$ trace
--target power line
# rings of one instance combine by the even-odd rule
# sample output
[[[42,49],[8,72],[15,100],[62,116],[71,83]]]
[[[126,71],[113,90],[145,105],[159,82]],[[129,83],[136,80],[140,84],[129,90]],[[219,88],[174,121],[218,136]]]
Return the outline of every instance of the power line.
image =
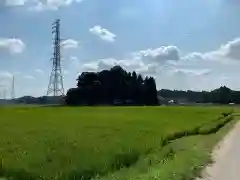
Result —
[[[64,94],[63,77],[62,73],[61,60],[61,55],[60,48],[61,50],[60,29],[60,19],[57,19],[52,25],[53,32],[52,32],[54,37],[53,44],[53,57],[50,59],[53,61],[51,74],[50,76],[48,88],[47,93],[47,95],[53,94],[53,96],[65,95]]]

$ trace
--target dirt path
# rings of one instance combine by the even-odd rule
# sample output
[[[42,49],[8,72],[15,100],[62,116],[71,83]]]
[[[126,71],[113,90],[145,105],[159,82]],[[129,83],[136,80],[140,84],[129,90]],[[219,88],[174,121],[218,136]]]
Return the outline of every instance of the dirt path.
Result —
[[[199,178],[196,180],[240,180],[240,122],[235,125],[235,126],[231,132],[224,138],[222,142],[220,142],[218,146],[213,152],[213,159],[214,163],[206,168],[203,173],[203,178]]]

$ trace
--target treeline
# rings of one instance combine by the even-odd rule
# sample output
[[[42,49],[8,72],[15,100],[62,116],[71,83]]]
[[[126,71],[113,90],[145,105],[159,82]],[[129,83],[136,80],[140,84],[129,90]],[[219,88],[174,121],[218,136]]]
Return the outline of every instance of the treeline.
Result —
[[[28,96],[25,96],[11,100],[8,100],[15,104],[37,104],[41,105],[52,104],[52,105],[57,104],[64,104],[64,97],[60,96],[46,96],[36,97]]]
[[[66,99],[65,101],[67,105],[97,105],[112,104],[123,105],[121,104],[130,105],[157,105],[158,103],[157,92],[155,80],[153,77],[147,77],[143,78],[139,73],[138,75],[135,71],[131,72],[133,73],[125,71],[121,66],[115,66],[109,70],[104,70],[100,72],[83,72],[77,79],[77,87],[69,89],[66,95]]]
[[[135,71],[131,72],[125,71],[121,66],[115,66],[109,70],[104,70],[100,72],[83,72],[77,79],[77,87],[69,89],[66,95],[65,100],[66,105],[113,105],[111,104],[120,105],[157,105],[162,103],[161,99],[184,100],[188,102],[201,103],[208,103],[227,104],[231,103],[240,104],[240,91],[235,91],[225,86],[219,88],[212,91],[190,91],[172,90],[164,89],[157,91],[156,86],[155,79],[152,77],[147,77],[143,78],[141,74],[137,74]]]
[[[184,99],[191,102],[202,103],[210,103],[227,104],[231,103],[240,104],[240,91],[235,91],[225,86],[223,86],[219,88],[209,92],[207,91],[203,91],[199,92],[195,91],[187,91],[171,90],[163,89],[159,91],[158,90],[158,95],[164,98],[179,99]]]

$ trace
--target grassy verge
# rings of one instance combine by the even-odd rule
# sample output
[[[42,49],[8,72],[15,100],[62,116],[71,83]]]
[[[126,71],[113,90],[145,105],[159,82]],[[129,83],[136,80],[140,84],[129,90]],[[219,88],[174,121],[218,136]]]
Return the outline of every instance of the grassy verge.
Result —
[[[211,153],[213,148],[233,126],[236,122],[236,119],[233,119],[233,116],[231,116],[222,119],[221,122],[210,123],[202,128],[204,133],[197,135],[186,136],[182,138],[176,139],[166,144],[163,148],[158,151],[153,152],[147,156],[143,158],[133,167],[129,168],[125,168],[117,172],[101,178],[97,178],[95,179],[108,180],[112,179],[125,180],[179,180],[187,180],[194,179],[199,176],[201,171],[207,164],[211,163]],[[217,126],[218,130],[215,130]]]
[[[24,179],[80,179],[85,180],[93,178],[112,179],[114,175],[118,179],[152,179],[160,177],[167,177],[168,169],[177,167],[176,174],[183,173],[181,162],[186,162],[196,164],[202,164],[197,160],[204,160],[205,154],[200,153],[213,143],[210,139],[214,139],[215,135],[208,135],[207,141],[203,141],[204,137],[199,135],[188,138],[180,138],[185,136],[189,130],[194,130],[194,132],[208,132],[208,129],[213,129],[220,124],[224,124],[226,119],[222,117],[219,120],[219,115],[223,113],[228,113],[232,109],[219,107],[147,107],[125,107],[69,108],[64,107],[54,108],[48,107],[40,108],[22,107],[20,108],[4,108],[0,109],[1,117],[0,125],[1,129],[0,134],[0,153],[2,161],[2,169],[0,173],[4,176],[19,180]]]

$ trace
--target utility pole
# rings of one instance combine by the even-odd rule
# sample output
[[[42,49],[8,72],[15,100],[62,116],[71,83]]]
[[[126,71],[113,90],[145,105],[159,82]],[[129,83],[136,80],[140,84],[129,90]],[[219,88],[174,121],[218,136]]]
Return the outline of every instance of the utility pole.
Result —
[[[53,94],[53,96],[57,96],[64,95],[63,77],[62,73],[61,60],[61,54],[60,49],[61,51],[60,28],[60,19],[57,19],[52,25],[53,32],[52,32],[54,37],[53,44],[53,56],[51,59],[53,63],[52,65],[52,69],[49,81],[48,89],[47,91],[47,95]]]

